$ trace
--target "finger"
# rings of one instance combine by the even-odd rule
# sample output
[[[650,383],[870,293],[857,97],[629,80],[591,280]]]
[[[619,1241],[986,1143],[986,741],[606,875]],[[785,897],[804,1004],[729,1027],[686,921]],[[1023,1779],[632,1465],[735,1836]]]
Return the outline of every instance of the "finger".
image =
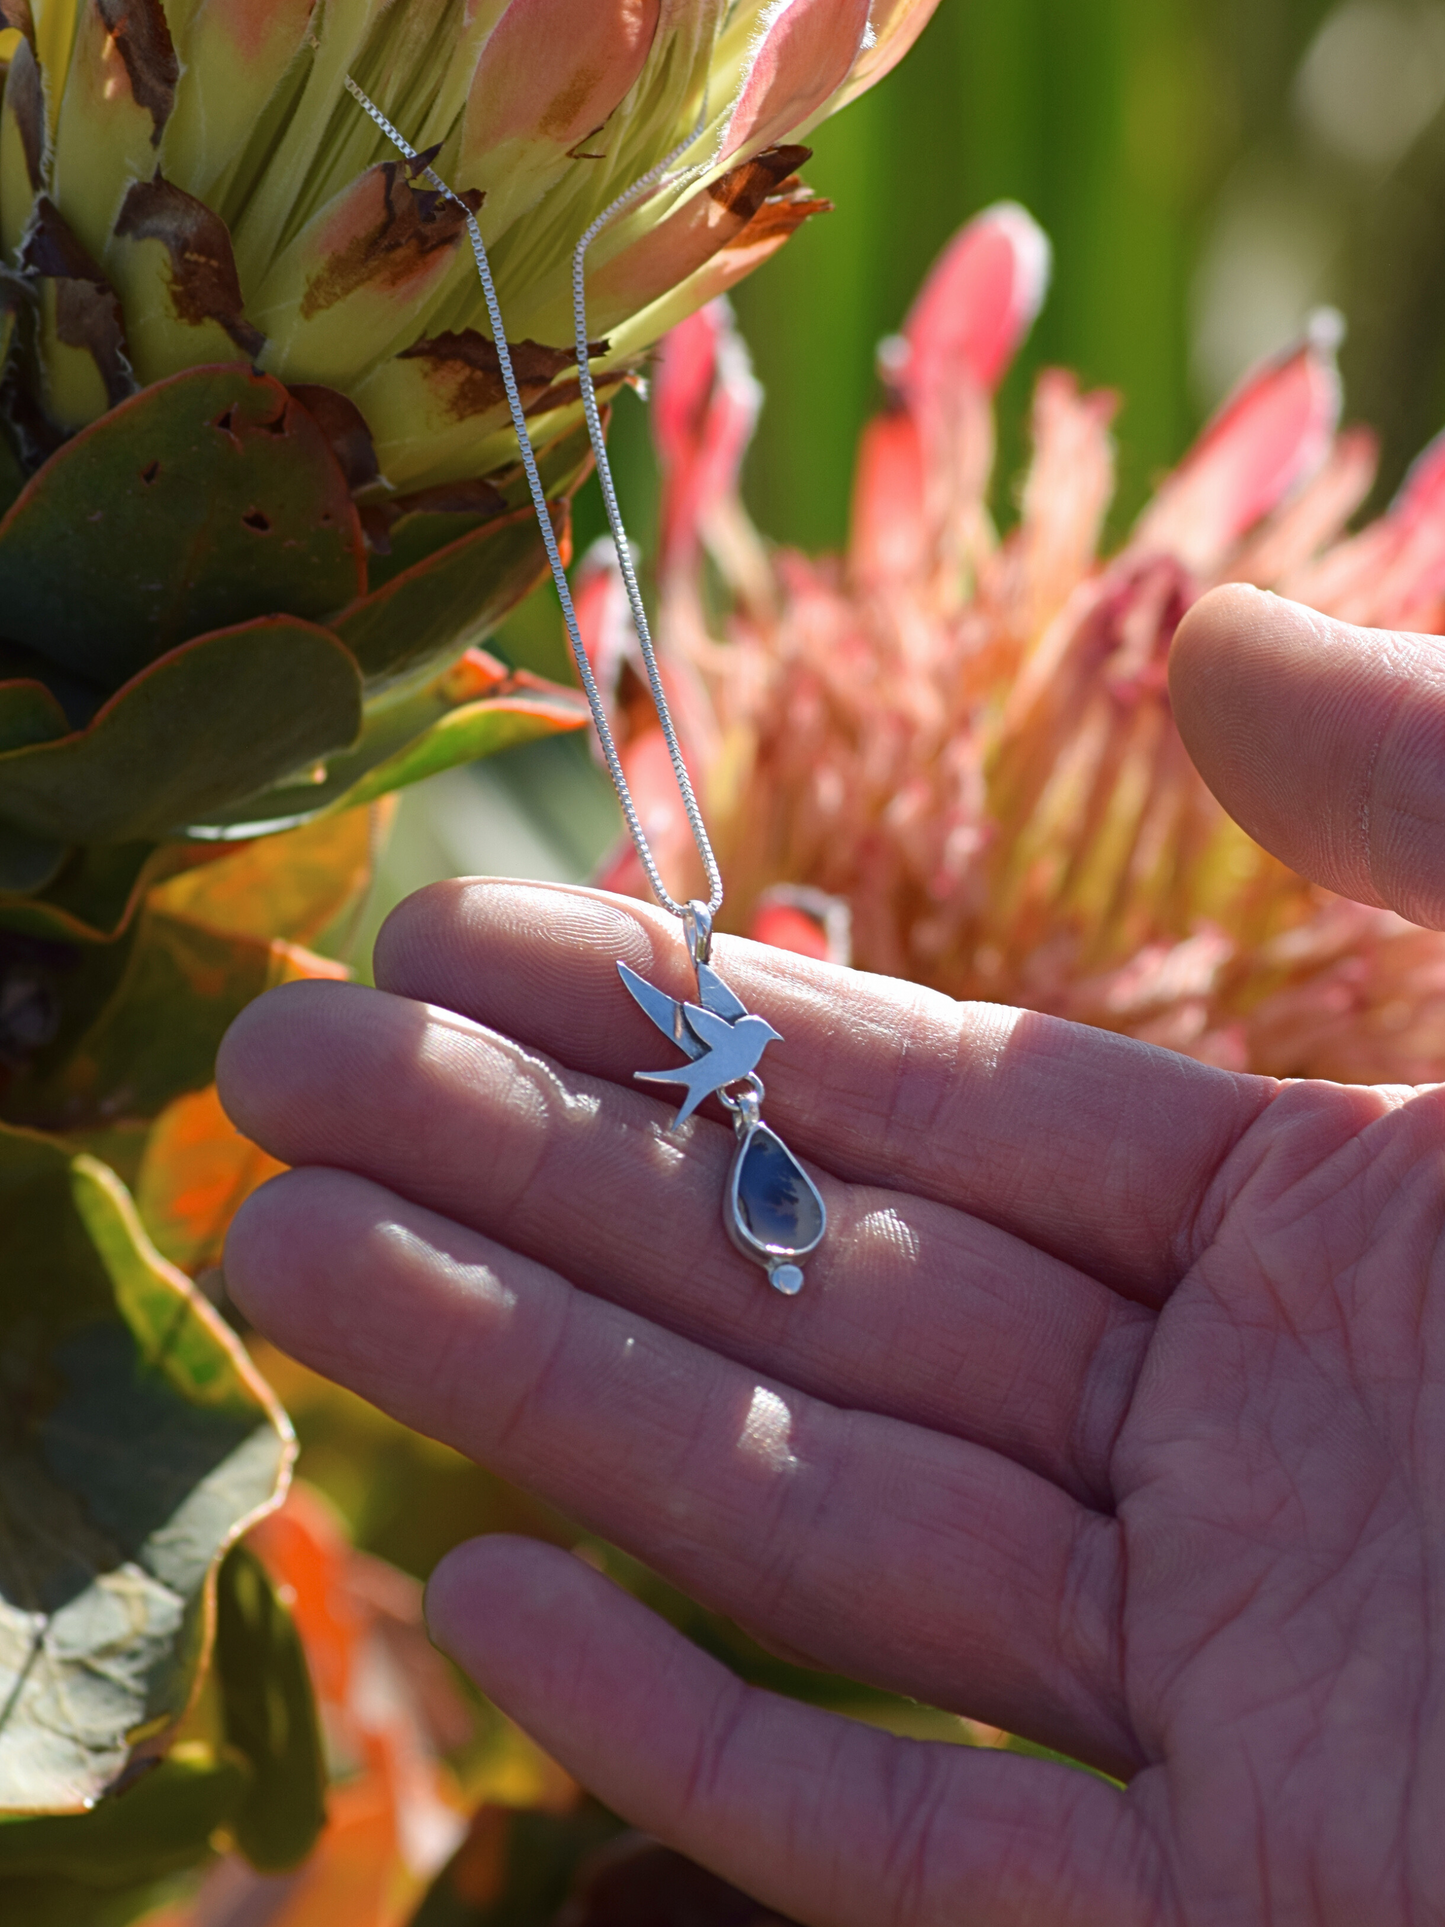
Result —
[[[362,1179],[313,1170],[276,1179],[244,1205],[227,1244],[226,1279],[242,1310],[280,1347],[409,1423],[484,1462],[657,1567],[695,1596],[826,1666],[943,1704],[961,1689],[978,1715],[1117,1768],[1137,1763],[1137,1746],[1121,1708],[1116,1645],[1117,1527],[1042,1480],[978,1448],[871,1414],[844,1412],[751,1372],[569,1286],[553,1273]]]
[[[795,1148],[846,1179],[910,1190],[971,1212],[1152,1303],[1185,1271],[1210,1233],[1206,1201],[1215,1171],[1269,1097],[1266,1080],[1237,1078],[1124,1038],[994,1005],[966,1006],[916,987],[832,967],[735,939],[723,939],[717,961],[739,995],[785,1034],[764,1059],[769,1118]],[[393,913],[377,943],[376,977],[387,989],[469,1015],[579,1069],[620,1081],[666,1060],[668,1047],[620,988],[615,965],[620,958],[674,995],[691,994],[677,925],[663,914],[626,900],[547,886],[471,881],[424,890]]]
[[[288,1165],[326,1164],[359,1173],[566,1274],[571,1281],[821,1398],[930,1425],[1002,1451],[1095,1503],[1108,1505],[1111,1451],[1154,1323],[1151,1314],[1070,1267],[977,1219],[898,1192],[843,1185],[818,1172],[830,1225],[799,1299],[783,1302],[725,1237],[719,1207],[735,1146],[731,1131],[700,1121],[674,1140],[654,1098],[563,1070],[452,1015],[360,987],[302,985],[256,1004],[227,1040],[220,1069],[225,1100],[243,1130]]]
[[[905,1740],[744,1686],[626,1594],[566,1553],[521,1539],[494,1537],[460,1547],[434,1572],[426,1601],[432,1636],[489,1695],[615,1811],[800,1922],[826,1927],[997,1927],[1136,1927],[1165,1920],[1161,1861],[1127,1796],[1096,1779],[1055,1764],[959,1746]]]
[[[1198,769],[1227,811],[1268,850],[1304,875],[1354,900],[1389,906],[1416,923],[1445,927],[1445,642],[1439,637],[1359,629],[1250,588],[1232,584],[1205,597],[1187,616],[1172,644],[1169,687],[1179,728]]]

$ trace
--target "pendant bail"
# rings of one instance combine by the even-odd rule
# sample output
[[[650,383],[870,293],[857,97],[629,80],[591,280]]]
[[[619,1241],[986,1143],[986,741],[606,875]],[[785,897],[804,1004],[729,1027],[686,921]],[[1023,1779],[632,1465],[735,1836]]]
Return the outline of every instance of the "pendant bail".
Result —
[[[707,905],[697,900],[692,900],[686,906],[683,913],[684,934],[690,956],[695,966],[710,963],[713,929],[712,913]]]

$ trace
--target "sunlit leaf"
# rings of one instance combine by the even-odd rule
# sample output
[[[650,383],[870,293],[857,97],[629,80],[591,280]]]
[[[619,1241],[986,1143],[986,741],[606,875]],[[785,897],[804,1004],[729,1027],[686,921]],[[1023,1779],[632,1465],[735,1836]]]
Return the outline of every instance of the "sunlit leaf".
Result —
[[[219,1262],[226,1232],[236,1211],[254,1189],[284,1168],[236,1130],[221,1106],[213,1084],[206,1089],[180,1097],[167,1106],[148,1135],[136,1183],[136,1204],[149,1234],[165,1257],[192,1275]]]
[[[352,807],[444,771],[547,736],[586,727],[590,718],[581,697],[562,689],[553,692],[538,690],[474,702],[448,711],[422,733],[373,768],[345,794],[343,807]]]
[[[197,1292],[150,1247],[128,1196],[107,1167],[37,1136],[0,1129],[0,1377],[8,1420],[0,1477],[7,1528],[0,1552],[0,1809],[35,1813],[79,1811],[119,1778],[137,1742],[163,1732],[183,1713],[209,1640],[208,1576],[231,1539],[278,1498],[292,1450],[285,1418],[232,1335]]]
[[[157,908],[228,933],[311,944],[350,910],[369,884],[373,864],[392,814],[384,802],[371,809],[338,813],[280,836],[260,839],[213,862],[167,881],[151,899]]]
[[[585,727],[590,716],[579,692],[523,677],[475,701],[465,700],[466,682],[449,671],[415,692],[403,692],[370,708],[359,746],[327,761],[319,783],[296,784],[264,791],[220,816],[212,827],[216,835],[255,833],[268,824],[279,826],[302,821],[323,811],[349,810],[440,771],[541,737]]]

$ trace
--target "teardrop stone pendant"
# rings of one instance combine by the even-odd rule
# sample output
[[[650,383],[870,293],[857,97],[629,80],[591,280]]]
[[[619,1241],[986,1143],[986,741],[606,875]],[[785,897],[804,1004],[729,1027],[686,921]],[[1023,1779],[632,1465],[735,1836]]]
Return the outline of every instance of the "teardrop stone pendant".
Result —
[[[734,1243],[747,1255],[766,1267],[771,1285],[786,1295],[797,1295],[805,1281],[800,1261],[818,1247],[826,1232],[826,1208],[820,1194],[796,1158],[769,1127],[757,1121],[745,1129],[733,1163],[727,1198],[727,1227]]]

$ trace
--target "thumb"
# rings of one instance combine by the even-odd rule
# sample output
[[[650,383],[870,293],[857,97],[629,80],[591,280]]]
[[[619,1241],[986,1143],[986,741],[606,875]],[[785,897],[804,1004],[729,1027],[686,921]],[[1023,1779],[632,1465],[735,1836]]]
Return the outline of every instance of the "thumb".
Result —
[[[1225,809],[1251,836],[1299,873],[1352,899],[1392,908],[1418,924],[1445,928],[1445,638],[1357,628],[1254,588],[1231,584],[1207,594],[1187,615],[1174,640],[1169,665],[1170,693],[1180,733],[1201,775]]]

